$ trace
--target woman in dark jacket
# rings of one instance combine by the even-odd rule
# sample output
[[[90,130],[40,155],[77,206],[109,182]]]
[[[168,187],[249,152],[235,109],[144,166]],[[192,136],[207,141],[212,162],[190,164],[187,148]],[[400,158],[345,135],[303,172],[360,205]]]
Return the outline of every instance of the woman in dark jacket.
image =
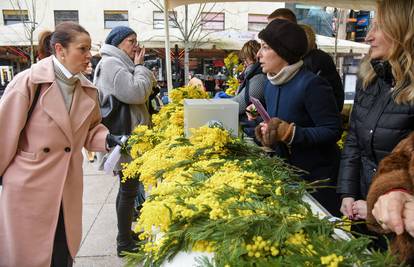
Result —
[[[247,107],[250,103],[250,96],[257,98],[260,102],[264,103],[264,89],[267,78],[263,72],[260,64],[257,59],[257,54],[260,48],[260,44],[255,40],[250,40],[244,44],[240,52],[240,58],[243,62],[245,69],[243,75],[244,75],[244,79],[237,91],[235,97],[231,99],[239,104],[239,121],[242,127],[244,132],[250,137],[254,137],[254,129],[257,124],[254,122],[247,119],[245,112]]]
[[[267,111],[272,119],[268,122],[260,124],[256,129],[256,136],[264,146],[273,148],[278,156],[286,159],[289,163],[306,171],[303,178],[309,181],[331,178],[330,186],[335,184],[340,154],[336,143],[341,134],[340,125],[340,115],[334,99],[332,89],[325,80],[303,68],[303,62],[301,58],[307,50],[307,42],[305,32],[298,25],[285,20],[275,19],[264,30],[259,33],[259,37],[262,41],[262,46],[258,53],[260,63],[269,80],[265,88],[265,100]],[[338,212],[339,204],[334,189],[317,190],[314,195],[319,202],[332,213]]]
[[[244,79],[239,87],[233,100],[239,103],[239,114],[244,115],[246,107],[250,104],[250,95],[258,99],[262,102],[264,102],[264,87],[267,80],[266,75],[262,71],[260,64],[257,59],[256,55],[260,48],[260,44],[255,40],[250,40],[244,44],[240,52],[240,59],[242,60],[245,67],[244,74]]]
[[[316,41],[316,36],[314,30],[308,25],[303,24],[299,25],[304,29],[308,39],[308,49],[303,59],[305,68],[310,71],[323,78],[326,79],[331,86],[334,94],[336,103],[340,112],[342,111],[344,103],[344,92],[342,82],[332,58],[329,54],[317,48]]]
[[[399,1],[385,0],[380,3],[378,17],[378,23],[374,21],[373,26],[365,39],[371,44],[370,53],[361,66],[360,73],[363,75],[358,83],[356,95],[350,121],[350,128],[342,156],[337,192],[342,195],[341,212],[348,217],[356,219],[365,219],[367,215],[366,197],[379,162],[392,151],[392,149],[414,129],[414,102],[413,65],[412,61],[413,53],[412,22],[411,17],[413,9],[413,1]],[[389,23],[389,17],[394,18],[395,24]],[[411,29],[410,38],[407,38],[407,29]],[[408,18],[405,21],[402,17]]]

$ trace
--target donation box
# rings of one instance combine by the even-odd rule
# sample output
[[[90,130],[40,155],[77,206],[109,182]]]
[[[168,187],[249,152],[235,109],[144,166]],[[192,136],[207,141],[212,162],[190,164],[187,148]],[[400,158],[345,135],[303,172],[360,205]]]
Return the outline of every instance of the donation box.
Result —
[[[198,128],[205,125],[222,125],[226,130],[230,131],[233,136],[238,137],[238,117],[239,105],[238,103],[228,99],[184,99],[184,132],[186,137],[190,137],[191,133],[190,129],[194,128]]]

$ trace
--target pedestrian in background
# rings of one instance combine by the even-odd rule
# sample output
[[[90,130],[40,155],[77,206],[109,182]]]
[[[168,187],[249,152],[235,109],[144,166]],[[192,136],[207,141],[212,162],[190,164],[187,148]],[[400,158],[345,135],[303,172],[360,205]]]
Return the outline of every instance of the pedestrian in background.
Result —
[[[267,81],[267,77],[263,72],[257,57],[257,54],[260,48],[260,44],[255,40],[250,40],[244,44],[239,54],[245,68],[242,75],[244,78],[237,91],[236,96],[231,99],[239,104],[239,122],[243,127],[243,131],[250,137],[254,137],[254,130],[257,124],[255,121],[249,121],[246,115],[246,109],[249,104],[250,106],[250,97],[252,96],[258,99],[261,103],[265,103],[264,96],[264,88]]]
[[[344,92],[341,78],[337,71],[336,66],[331,56],[327,53],[319,49],[318,48],[316,42],[316,36],[314,31],[312,27],[308,25],[302,24],[300,26],[304,29],[307,36],[308,44],[308,49],[306,53],[303,58],[305,68],[314,73],[327,80],[332,87],[335,98],[336,103],[340,112],[342,111],[344,103]]]
[[[244,44],[242,48],[239,53],[241,59],[245,68],[243,74],[244,80],[240,85],[236,93],[236,96],[231,99],[239,104],[239,114],[244,115],[247,107],[250,103],[250,95],[258,99],[262,102],[264,102],[264,87],[267,80],[267,76],[263,73],[259,62],[257,58],[257,54],[260,48],[260,44],[255,40],[250,40]]]
[[[107,37],[103,46],[100,51],[102,58],[98,64],[95,71],[94,83],[99,90],[99,98],[101,103],[105,103],[106,99],[112,95],[119,101],[129,106],[131,118],[130,124],[132,129],[139,125],[150,125],[150,115],[147,108],[148,100],[156,83],[153,73],[143,65],[145,52],[145,48],[140,48],[137,39],[137,34],[131,28],[123,26],[119,26],[112,29]],[[131,179],[121,182],[123,178],[121,163],[126,163],[131,161],[130,156],[123,156],[118,165],[116,171],[119,176],[120,185],[116,201],[116,210],[118,223],[117,246],[117,253],[119,257],[124,250],[129,252],[136,251],[137,247],[134,234],[131,229],[135,204],[135,199],[138,193],[143,194],[142,189],[142,184],[136,179]],[[141,188],[140,192],[137,191]]]
[[[92,64],[90,61],[86,69],[81,73],[91,82],[93,82],[93,69]],[[95,152],[86,150],[87,149],[83,149],[84,151],[84,156],[85,154],[87,158],[90,163],[93,163],[95,159]]]
[[[108,134],[108,130],[102,125],[96,88],[80,73],[86,69],[91,57],[90,49],[91,41],[89,33],[77,23],[66,22],[58,25],[54,32],[45,32],[39,46],[53,56],[46,57],[30,68],[17,75],[8,86],[4,95],[0,102],[0,173],[3,177],[3,187],[0,197],[0,267],[50,267],[72,266],[73,260],[79,248],[82,235],[82,197],[83,191],[82,146],[92,151],[106,151],[107,145],[112,146],[118,141]],[[29,115],[29,109],[33,104],[33,112]],[[38,92],[38,101],[34,100]]]

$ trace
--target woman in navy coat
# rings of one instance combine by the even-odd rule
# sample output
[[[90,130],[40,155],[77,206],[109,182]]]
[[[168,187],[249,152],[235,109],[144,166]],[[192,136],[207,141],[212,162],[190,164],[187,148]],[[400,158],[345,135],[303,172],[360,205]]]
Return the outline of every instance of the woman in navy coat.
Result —
[[[259,33],[259,37],[262,41],[261,48],[258,53],[260,63],[269,80],[265,87],[265,102],[271,121],[262,123],[256,127],[256,136],[264,146],[273,148],[277,155],[285,159],[289,163],[305,171],[302,176],[305,180],[310,181],[325,179],[331,179],[327,184],[335,187],[340,156],[340,151],[336,144],[341,135],[341,126],[340,115],[335,100],[332,88],[325,80],[306,70],[303,66],[302,56],[307,52],[307,40],[305,32],[300,26],[285,20],[275,19],[266,28]],[[335,215],[339,215],[339,200],[333,187],[325,189],[319,189],[312,195],[329,211]]]

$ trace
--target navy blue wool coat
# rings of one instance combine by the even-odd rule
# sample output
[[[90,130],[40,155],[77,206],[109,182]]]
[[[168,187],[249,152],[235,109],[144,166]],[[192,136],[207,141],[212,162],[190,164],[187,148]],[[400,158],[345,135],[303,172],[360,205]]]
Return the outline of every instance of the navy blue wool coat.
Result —
[[[302,175],[304,179],[311,181],[330,178],[330,185],[336,185],[337,175],[340,157],[340,152],[336,142],[340,139],[341,133],[341,123],[340,114],[337,107],[333,91],[327,81],[314,74],[309,71],[302,68],[289,82],[281,85],[272,85],[269,80],[265,87],[265,104],[270,117],[277,117],[287,122],[296,124],[295,134],[290,149],[284,144],[280,143],[274,148],[278,156],[286,159],[288,163],[308,172]],[[320,202],[332,212],[334,212],[334,207],[330,208],[323,203],[335,200],[331,199],[322,199],[317,196],[315,196]],[[337,197],[333,193],[330,198]]]

